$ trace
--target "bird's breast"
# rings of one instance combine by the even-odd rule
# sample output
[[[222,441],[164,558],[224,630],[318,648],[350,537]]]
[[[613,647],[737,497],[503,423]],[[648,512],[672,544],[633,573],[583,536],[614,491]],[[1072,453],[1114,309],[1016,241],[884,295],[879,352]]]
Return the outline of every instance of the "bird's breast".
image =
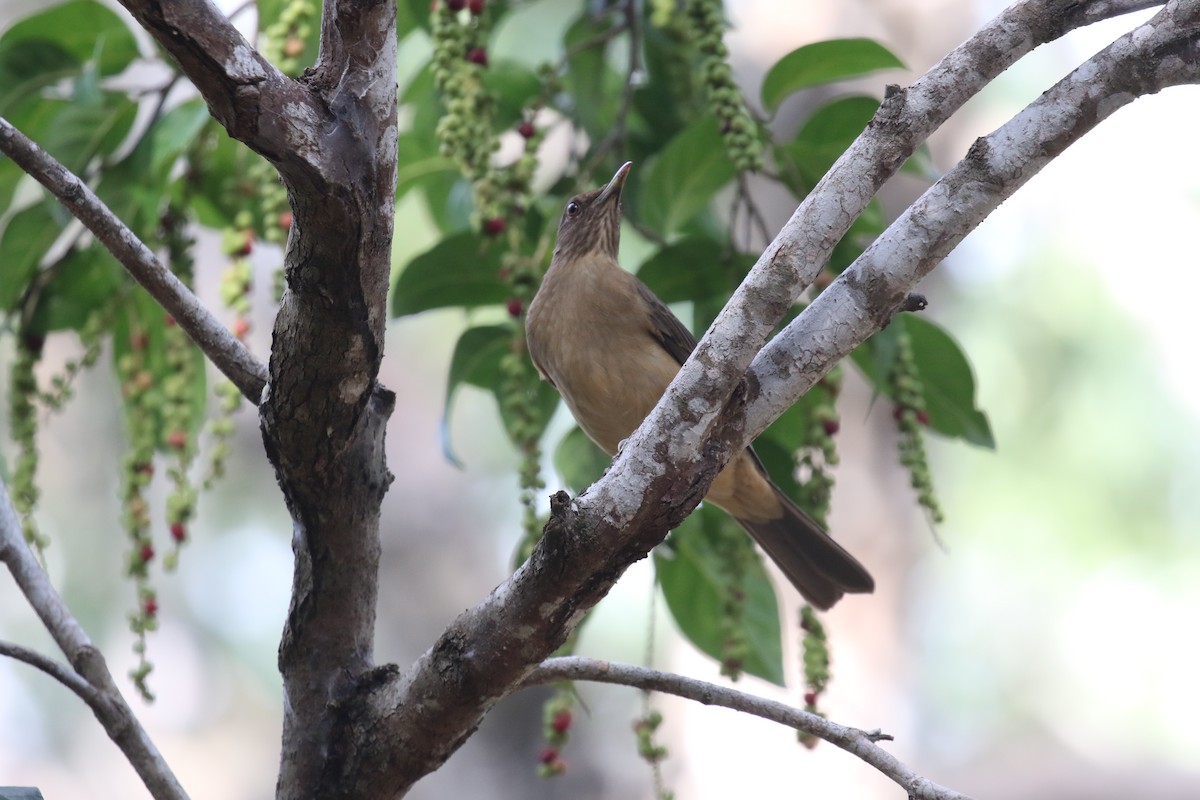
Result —
[[[626,273],[605,275],[603,271],[580,269],[562,276],[550,274],[530,308],[527,320],[527,339],[532,359],[558,389],[582,429],[605,451],[614,453],[620,441],[628,437],[650,411],[679,369],[679,365],[649,333],[648,308],[638,295],[635,282]]]

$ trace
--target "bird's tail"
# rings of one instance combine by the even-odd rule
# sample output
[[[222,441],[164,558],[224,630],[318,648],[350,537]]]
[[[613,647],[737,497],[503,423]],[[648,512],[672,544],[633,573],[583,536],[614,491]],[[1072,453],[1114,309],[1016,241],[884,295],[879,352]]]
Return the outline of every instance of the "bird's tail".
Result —
[[[772,485],[785,511],[781,517],[763,521],[737,520],[780,568],[790,581],[809,603],[823,610],[831,607],[846,593],[871,593],[874,589],[874,579],[859,562],[825,532],[783,492]]]

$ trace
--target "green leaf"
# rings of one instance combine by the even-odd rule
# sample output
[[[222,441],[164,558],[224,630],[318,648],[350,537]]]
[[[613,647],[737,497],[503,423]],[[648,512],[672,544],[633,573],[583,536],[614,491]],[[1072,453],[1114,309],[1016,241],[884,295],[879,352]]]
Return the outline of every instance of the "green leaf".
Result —
[[[132,127],[138,108],[124,93],[106,91],[88,102],[78,100],[62,109],[41,142],[42,146],[72,172],[81,172],[96,155],[112,153],[124,140]]]
[[[122,268],[107,251],[98,244],[85,249],[72,251],[59,263],[54,266],[54,279],[45,284],[40,293],[30,324],[33,330],[43,333],[72,329],[81,330],[92,312],[101,308],[121,287]]]
[[[681,524],[667,541],[667,546],[658,548],[654,556],[657,578],[670,611],[681,631],[698,649],[716,659],[721,658],[724,572],[720,547],[721,536],[741,536],[747,548],[753,545],[732,519],[716,508],[705,505]],[[744,628],[749,650],[743,667],[746,672],[782,686],[784,679],[778,605],[770,579],[756,550],[748,566],[744,588],[746,593]]]
[[[442,156],[438,153],[436,142],[432,142],[425,136],[412,133],[400,134],[398,141],[397,200],[413,188],[425,187],[431,184],[431,178],[444,178],[458,179],[458,169],[453,160]]]
[[[138,147],[144,147],[149,155],[150,169],[153,174],[160,177],[165,177],[181,155],[189,148],[211,118],[206,104],[201,99],[194,99],[178,105],[157,119],[139,143]]]
[[[995,443],[987,417],[976,405],[974,376],[969,362],[955,340],[941,327],[928,320],[913,314],[903,314],[903,322],[910,335],[917,369],[924,386],[926,406],[931,428],[941,433],[993,450]]]
[[[896,338],[902,330],[910,335],[917,371],[924,386],[926,407],[930,429],[950,438],[957,438],[991,450],[996,446],[987,416],[976,405],[974,376],[967,358],[953,338],[941,327],[924,318],[906,313],[897,316],[889,327],[878,333],[852,353],[852,358],[879,393],[893,397],[888,377],[895,363],[897,348]]]
[[[428,32],[431,28],[431,14],[430,10],[431,4],[426,0],[398,0],[397,7],[397,35],[402,40],[410,33],[420,28]]]
[[[101,76],[119,74],[139,55],[136,41],[131,30],[119,16],[102,4],[93,0],[72,0],[26,18],[9,29],[0,40],[0,52],[18,43],[40,40],[67,54],[77,65],[94,58]],[[43,64],[42,70],[53,69],[62,66],[62,61],[57,58],[53,64]],[[5,59],[0,54],[0,63]]]
[[[880,101],[866,96],[852,96],[835,100],[820,107],[808,119],[792,141],[781,147],[794,166],[796,180],[788,180],[790,187],[798,194],[802,195],[808,192],[865,128],[877,109]],[[794,177],[785,170],[785,178]]]
[[[0,311],[13,311],[36,272],[47,251],[59,236],[62,229],[48,203],[39,203],[16,214],[10,219],[0,235]]]
[[[643,222],[665,236],[670,235],[708,206],[716,192],[735,177],[736,170],[725,154],[723,143],[713,118],[704,118],[683,131],[670,142],[649,168],[641,184],[643,188],[638,198],[638,208]]]
[[[484,85],[497,100],[493,120],[496,128],[502,129],[510,128],[522,119],[523,109],[541,92],[541,82],[533,70],[517,61],[506,59],[492,62],[484,74]]]
[[[671,303],[711,298],[725,299],[740,282],[755,262],[754,257],[739,253],[721,255],[727,249],[721,244],[706,237],[695,236],[682,239],[659,249],[643,262],[637,271],[638,277],[650,287],[663,302]]]
[[[452,356],[449,371],[441,427],[443,453],[448,460],[457,466],[461,466],[461,462],[454,453],[449,435],[449,418],[452,402],[459,387],[465,383],[491,391],[498,385],[500,378],[500,362],[503,356],[510,348],[513,333],[511,327],[498,325],[477,327],[466,330],[459,338]]]
[[[783,57],[770,68],[764,79],[761,92],[763,105],[769,112],[774,112],[786,97],[799,90],[818,85],[860,76],[883,69],[904,68],[904,64],[893,54],[879,43],[869,39],[854,38],[822,41],[800,47]]]
[[[595,46],[577,50],[567,61],[567,69],[563,79],[563,92],[561,97],[573,105],[566,111],[597,141],[604,135],[614,119],[621,80],[608,64],[606,56],[609,43],[606,41]],[[569,51],[607,31],[611,23],[586,11],[583,15],[566,30],[563,43],[564,49]]]
[[[473,307],[502,303],[508,298],[509,290],[499,276],[500,264],[500,247],[488,247],[475,233],[463,232],[446,238],[426,252],[416,257],[400,272],[393,289],[392,315],[400,316],[448,306]]]
[[[578,427],[573,427],[560,442],[554,454],[554,462],[555,468],[565,484],[575,493],[581,492],[601,478],[612,462],[612,458],[602,450]]]

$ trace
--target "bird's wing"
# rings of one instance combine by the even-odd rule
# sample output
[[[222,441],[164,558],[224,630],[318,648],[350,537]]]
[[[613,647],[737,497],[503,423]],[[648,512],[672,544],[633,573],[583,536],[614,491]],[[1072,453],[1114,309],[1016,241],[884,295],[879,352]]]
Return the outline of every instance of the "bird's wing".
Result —
[[[697,341],[690,331],[658,297],[639,279],[637,283],[638,292],[649,308],[649,331],[652,337],[682,366],[695,348]]]
[[[640,279],[637,284],[639,293],[649,307],[651,334],[676,361],[682,366],[695,348],[697,341],[690,331],[674,314]],[[769,474],[752,446],[746,448],[757,470],[769,480]]]

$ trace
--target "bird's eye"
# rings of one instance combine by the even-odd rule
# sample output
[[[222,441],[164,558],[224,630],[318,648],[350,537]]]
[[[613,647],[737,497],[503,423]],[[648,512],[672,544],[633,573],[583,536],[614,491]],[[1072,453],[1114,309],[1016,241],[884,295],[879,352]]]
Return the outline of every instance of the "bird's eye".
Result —
[[[573,217],[577,215],[580,211],[580,206],[576,201],[572,201],[567,204],[566,211],[568,216]]]

